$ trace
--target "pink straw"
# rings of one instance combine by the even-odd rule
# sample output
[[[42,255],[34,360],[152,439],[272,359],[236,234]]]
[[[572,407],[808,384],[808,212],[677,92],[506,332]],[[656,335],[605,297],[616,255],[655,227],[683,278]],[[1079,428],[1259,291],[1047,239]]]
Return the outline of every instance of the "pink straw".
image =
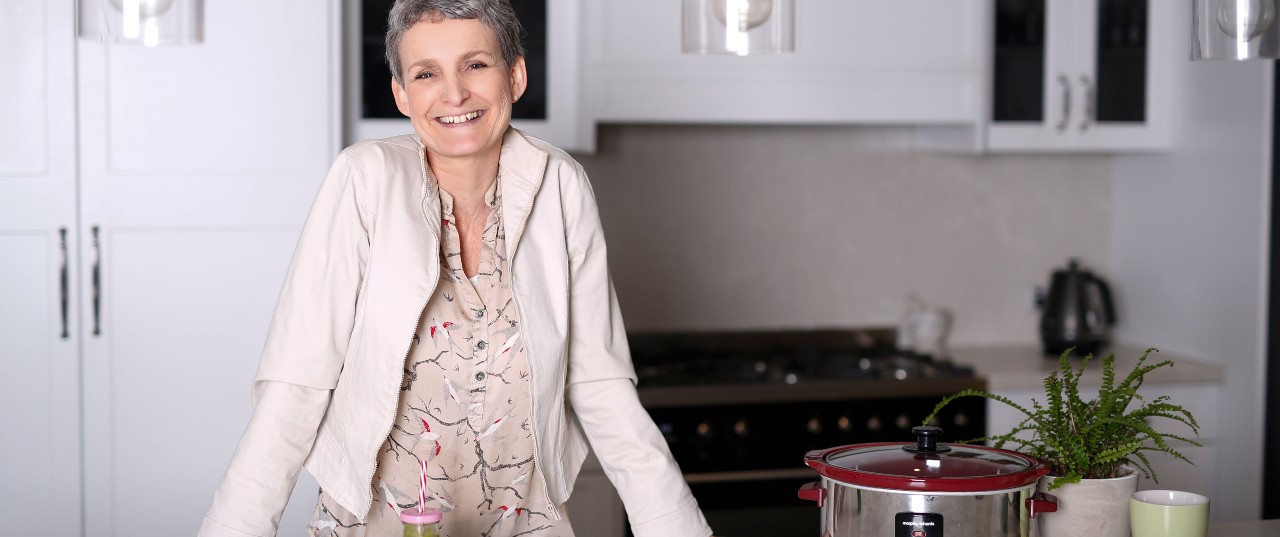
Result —
[[[420,511],[425,510],[426,491],[427,469],[428,462],[425,458],[421,460],[420,469],[421,467],[420,476],[420,495],[419,509]]]

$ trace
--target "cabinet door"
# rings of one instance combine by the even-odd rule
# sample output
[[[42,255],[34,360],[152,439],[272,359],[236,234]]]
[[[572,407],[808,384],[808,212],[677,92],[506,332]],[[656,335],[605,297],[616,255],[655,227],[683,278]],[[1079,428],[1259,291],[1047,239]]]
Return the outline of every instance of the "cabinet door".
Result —
[[[572,526],[576,535],[599,537],[623,537],[628,531],[624,507],[615,489],[604,473],[597,459],[592,453],[584,463],[577,479],[571,498],[566,502],[565,511],[569,513],[572,520]]]
[[[1078,41],[1078,21],[1083,18],[1079,0],[995,0],[992,84],[992,123],[988,131],[988,148],[992,150],[1045,150],[1069,148],[1074,145],[1076,132],[1072,124],[1082,113],[1076,76],[1078,69],[1074,47]]]
[[[80,533],[80,465],[79,362],[74,271],[76,237],[75,178],[73,1],[8,0],[0,4],[0,88],[0,363],[4,379],[0,384],[0,416],[4,439],[0,446],[0,516],[7,534],[69,536]]]
[[[1081,100],[1083,114],[1073,127],[1077,132],[1075,146],[1082,150],[1154,150],[1167,147],[1169,142],[1169,85],[1171,61],[1185,61],[1185,52],[1180,54],[1173,48],[1170,10],[1186,8],[1170,2],[1143,0],[1094,0],[1080,3],[1082,35],[1086,38],[1076,49],[1079,70],[1075,78]]]
[[[83,284],[98,300],[86,307],[83,366],[86,529],[89,536],[188,535],[195,533],[249,417],[251,384],[274,303],[308,206],[339,145],[338,2],[223,0],[205,3],[205,43],[193,46],[145,48],[79,42],[82,234],[85,259],[92,260]],[[315,486],[300,486],[281,535],[299,535],[316,495]]]
[[[1219,488],[1231,485],[1219,484],[1216,477],[1219,473],[1216,467],[1218,461],[1219,411],[1218,401],[1222,398],[1222,387],[1214,384],[1186,384],[1176,385],[1144,386],[1143,390],[1149,397],[1168,396],[1172,403],[1182,406],[1195,417],[1201,428],[1197,437],[1184,425],[1165,419],[1148,420],[1157,431],[1196,439],[1202,446],[1197,447],[1175,440],[1170,440],[1170,445],[1187,457],[1192,464],[1162,453],[1147,453],[1158,481],[1143,478],[1140,482],[1140,489],[1161,489],[1182,490],[1219,498]]]
[[[795,3],[795,53],[756,56],[702,55],[681,53],[681,10],[677,2],[606,1],[584,2],[587,15],[587,71],[595,118],[602,121],[624,122],[816,124],[851,123],[971,123],[981,119],[980,74],[982,64],[983,0],[920,0],[909,2],[889,2],[878,0],[803,0]]]
[[[1155,150],[1168,146],[1168,86],[1171,43],[1171,3],[1142,0],[996,0],[992,91],[992,121],[988,131],[988,148],[995,151],[1104,151]],[[1040,115],[1032,113],[1037,96],[1043,105]],[[1036,76],[1034,68],[1043,63],[1042,76]]]

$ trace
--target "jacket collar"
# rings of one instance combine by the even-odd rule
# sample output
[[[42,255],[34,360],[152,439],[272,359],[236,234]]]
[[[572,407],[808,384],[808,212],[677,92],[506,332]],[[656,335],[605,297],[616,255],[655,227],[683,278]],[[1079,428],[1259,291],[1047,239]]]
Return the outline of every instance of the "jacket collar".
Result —
[[[509,238],[506,242],[508,259],[513,259],[535,198],[542,184],[548,160],[547,152],[533,145],[522,132],[510,126],[504,135],[500,154],[498,179],[501,183],[501,190],[503,198],[503,225]],[[426,205],[438,207],[438,203],[426,204],[426,200],[438,198],[438,185],[426,167],[425,147],[418,135],[414,134],[414,139],[417,143],[425,183],[424,200],[424,214],[431,214]],[[427,219],[436,226],[440,226],[439,217]],[[438,213],[438,208],[433,212]]]
[[[546,170],[549,154],[534,145],[518,130],[511,126],[505,134],[500,156],[498,180],[502,182],[503,208],[503,225],[509,238],[506,242],[508,253],[508,261],[513,260],[531,210],[534,199],[541,187]]]

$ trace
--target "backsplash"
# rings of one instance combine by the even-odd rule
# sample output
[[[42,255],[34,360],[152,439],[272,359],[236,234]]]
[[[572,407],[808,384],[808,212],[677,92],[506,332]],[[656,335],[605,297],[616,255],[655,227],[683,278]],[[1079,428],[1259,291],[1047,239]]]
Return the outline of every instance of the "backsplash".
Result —
[[[596,155],[576,155],[591,177],[608,241],[610,264],[628,328],[678,330],[825,327],[898,323],[913,292],[931,306],[949,309],[955,314],[952,343],[1031,343],[1037,341],[1038,314],[1030,306],[1030,287],[1047,284],[1050,271],[1073,256],[1104,274],[1108,261],[1111,195],[1109,156],[976,156],[927,153],[912,149],[910,129],[883,127],[661,126],[601,126]]]

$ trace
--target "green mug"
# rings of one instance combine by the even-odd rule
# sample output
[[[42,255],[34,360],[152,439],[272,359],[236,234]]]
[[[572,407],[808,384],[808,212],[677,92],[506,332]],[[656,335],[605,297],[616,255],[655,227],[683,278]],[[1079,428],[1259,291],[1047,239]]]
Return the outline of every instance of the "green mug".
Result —
[[[1165,490],[1147,490],[1133,493],[1130,499],[1130,523],[1133,537],[1206,537],[1210,500],[1205,496],[1188,492]]]

